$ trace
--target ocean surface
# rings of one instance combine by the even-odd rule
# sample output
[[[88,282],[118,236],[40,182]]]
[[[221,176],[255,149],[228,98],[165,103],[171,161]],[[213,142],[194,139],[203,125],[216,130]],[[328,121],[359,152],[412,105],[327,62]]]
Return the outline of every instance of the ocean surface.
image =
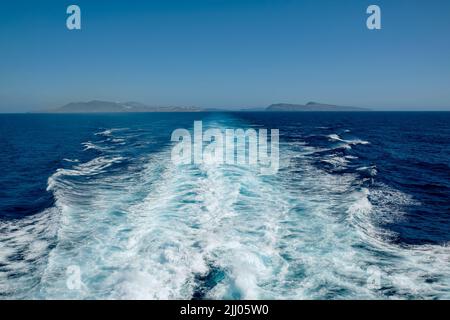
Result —
[[[64,115],[36,114],[0,114],[0,299],[363,299],[450,299],[450,112],[357,113],[201,113]],[[264,176],[252,166],[209,164],[175,165],[170,159],[172,144],[169,137],[176,128],[192,129],[194,120],[202,120],[205,127],[280,129],[280,170],[276,175]]]

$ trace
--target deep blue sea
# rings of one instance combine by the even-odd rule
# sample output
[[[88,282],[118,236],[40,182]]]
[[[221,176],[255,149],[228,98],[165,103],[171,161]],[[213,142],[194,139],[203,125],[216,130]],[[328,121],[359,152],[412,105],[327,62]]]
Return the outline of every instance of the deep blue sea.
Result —
[[[171,113],[70,115],[44,114],[0,114],[0,299],[366,299],[450,299],[450,112],[275,113]],[[178,128],[192,129],[194,120],[202,120],[204,125],[220,129],[231,128],[280,129],[280,169],[276,175],[264,176],[251,166],[206,164],[176,165],[170,160],[172,131]]]

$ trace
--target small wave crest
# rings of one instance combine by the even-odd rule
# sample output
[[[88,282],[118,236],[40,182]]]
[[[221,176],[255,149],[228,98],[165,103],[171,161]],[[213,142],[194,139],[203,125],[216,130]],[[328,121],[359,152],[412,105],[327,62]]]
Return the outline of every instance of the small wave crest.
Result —
[[[370,144],[370,142],[363,140],[359,139],[355,139],[349,140],[343,139],[337,134],[329,134],[331,135],[327,135],[328,139],[331,141],[343,142],[344,143],[348,146],[362,144],[360,145],[365,145]]]

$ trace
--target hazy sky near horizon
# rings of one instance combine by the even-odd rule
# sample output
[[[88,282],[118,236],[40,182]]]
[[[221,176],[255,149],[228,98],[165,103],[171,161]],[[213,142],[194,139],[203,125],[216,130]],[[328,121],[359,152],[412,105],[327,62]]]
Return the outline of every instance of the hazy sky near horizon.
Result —
[[[0,1],[0,112],[17,112],[56,107],[69,102],[97,99],[116,101],[138,101],[152,105],[194,105],[206,107],[259,107],[278,102],[297,103],[316,101],[335,104],[378,108],[387,110],[400,109],[450,110],[450,0],[289,0],[197,0],[101,1],[97,0],[49,1],[17,1]],[[369,31],[366,26],[366,9],[371,4],[380,5],[382,12],[382,31]],[[66,9],[72,3],[81,7],[82,31],[69,31],[66,27]]]

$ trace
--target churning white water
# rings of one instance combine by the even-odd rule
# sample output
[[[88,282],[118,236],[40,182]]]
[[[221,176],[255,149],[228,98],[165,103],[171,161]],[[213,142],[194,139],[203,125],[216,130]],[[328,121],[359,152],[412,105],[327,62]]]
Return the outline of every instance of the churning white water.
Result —
[[[253,299],[444,298],[450,298],[450,248],[443,246],[399,246],[390,241],[392,235],[380,226],[389,219],[402,219],[402,205],[414,203],[410,196],[376,182],[376,170],[372,167],[375,183],[368,187],[358,175],[351,173],[333,174],[315,166],[310,155],[321,150],[303,143],[280,142],[280,171],[276,175],[262,176],[258,168],[246,165],[203,164],[175,165],[170,161],[170,145],[150,154],[140,154],[138,161],[120,152],[129,137],[126,127],[98,132],[106,138],[101,142],[86,142],[83,147],[105,153],[85,163],[73,162],[71,169],[60,169],[48,179],[48,191],[53,193],[56,201],[55,206],[29,218],[0,222],[0,266],[0,292],[4,298],[159,299],[201,298],[220,299]],[[219,128],[246,126],[232,118],[207,124]],[[354,159],[336,156],[322,160],[339,167],[346,167]],[[347,141],[332,134],[329,139],[350,146],[367,141]]]

